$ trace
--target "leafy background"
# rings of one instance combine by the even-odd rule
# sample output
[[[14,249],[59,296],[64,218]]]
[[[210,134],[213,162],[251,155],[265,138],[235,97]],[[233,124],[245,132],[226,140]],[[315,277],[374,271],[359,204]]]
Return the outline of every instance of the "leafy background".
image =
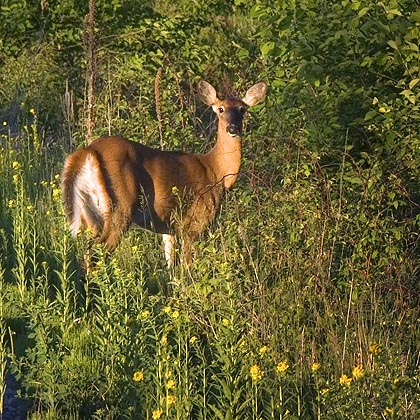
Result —
[[[58,178],[65,155],[86,142],[88,55],[88,2],[72,0],[54,1],[4,0],[1,5],[0,34],[0,203],[1,353],[2,401],[10,374],[18,379],[29,419],[139,419],[148,418],[235,419],[303,419],[417,418],[419,414],[419,312],[418,187],[420,154],[419,131],[419,54],[420,4],[416,1],[277,1],[124,1],[96,2],[95,34],[94,135],[113,133],[156,147],[202,152],[210,149],[214,136],[211,112],[196,99],[195,84],[204,77],[221,92],[243,92],[257,80],[266,80],[270,87],[265,103],[249,111],[241,177],[225,198],[219,218],[195,247],[195,261],[190,267],[178,266],[171,278],[166,269],[158,236],[132,230],[111,260],[103,259],[94,277],[83,284],[76,273],[86,240],[70,238],[64,221]]]

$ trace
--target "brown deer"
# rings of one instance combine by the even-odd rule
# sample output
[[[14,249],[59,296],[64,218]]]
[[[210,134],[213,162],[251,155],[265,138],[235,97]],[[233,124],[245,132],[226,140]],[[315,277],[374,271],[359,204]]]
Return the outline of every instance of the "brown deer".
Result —
[[[191,244],[214,218],[221,201],[223,191],[230,188],[237,179],[241,162],[241,139],[244,115],[247,109],[263,100],[266,90],[266,83],[260,82],[251,87],[242,99],[229,97],[223,100],[219,99],[215,89],[208,82],[202,81],[198,83],[198,92],[203,102],[212,107],[218,118],[218,128],[217,141],[212,150],[204,154],[196,154],[177,151],[163,151],[118,137],[105,137],[97,139],[88,146],[80,149],[67,157],[61,176],[61,181],[65,210],[72,234],[76,235],[80,229],[90,229],[95,238],[94,244],[104,244],[107,251],[112,252],[121,241],[123,235],[133,223],[141,227],[163,235],[166,259],[169,266],[173,263],[175,234],[181,234],[184,241],[184,258],[188,261]]]

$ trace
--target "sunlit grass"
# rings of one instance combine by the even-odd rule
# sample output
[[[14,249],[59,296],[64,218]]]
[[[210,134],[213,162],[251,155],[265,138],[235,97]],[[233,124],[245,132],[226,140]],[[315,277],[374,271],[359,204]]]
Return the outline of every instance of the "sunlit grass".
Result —
[[[1,359],[2,377],[6,368],[15,374],[23,386],[24,395],[32,399],[31,419],[80,419],[246,419],[415,418],[419,411],[418,391],[420,377],[416,369],[418,326],[415,307],[405,313],[378,294],[381,283],[374,270],[367,278],[355,258],[348,267],[337,259],[337,237],[350,226],[337,226],[336,220],[316,212],[320,199],[307,165],[284,183],[282,194],[272,195],[262,188],[251,191],[245,181],[227,196],[220,218],[195,248],[196,259],[188,268],[180,264],[171,275],[166,269],[159,238],[147,232],[131,231],[113,256],[105,257],[98,249],[99,261],[91,276],[80,280],[77,269],[86,243],[85,237],[71,238],[65,224],[58,179],[63,156],[59,149],[49,150],[28,130],[18,139],[7,139],[0,148],[1,174],[1,235],[2,313]],[[264,215],[264,223],[255,215]]]

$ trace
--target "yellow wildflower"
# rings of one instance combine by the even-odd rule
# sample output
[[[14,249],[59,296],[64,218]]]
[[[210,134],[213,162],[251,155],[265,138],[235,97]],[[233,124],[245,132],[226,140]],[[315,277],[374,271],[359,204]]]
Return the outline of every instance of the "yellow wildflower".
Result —
[[[178,310],[174,310],[176,311],[173,311],[172,316],[174,319],[177,319],[179,316],[180,315]]]
[[[152,414],[152,418],[153,420],[157,420],[161,418],[163,412],[161,411],[163,410],[155,409],[157,410],[153,410]]]
[[[148,310],[143,310],[141,313],[141,318],[143,319],[147,319],[149,317],[150,313]]]
[[[196,343],[198,339],[196,336],[192,336],[189,341],[192,345]]]
[[[265,346],[263,346],[259,349],[259,353],[261,357],[262,356],[265,355],[268,351],[268,347],[264,345]]]
[[[7,126],[7,121],[3,121],[2,125],[3,123],[3,126]]]
[[[353,379],[347,376],[348,375],[343,374],[342,376],[341,374],[340,380],[340,384],[344,386],[350,386],[352,380]]]
[[[257,382],[262,379],[263,375],[263,371],[261,369],[258,365],[252,365],[250,368],[250,375],[251,379],[255,382]]]
[[[58,198],[60,196],[61,192],[62,191],[58,188],[53,188],[53,198]]]
[[[168,390],[171,389],[175,388],[176,384],[176,382],[172,379],[171,379],[166,383],[166,387]]]
[[[165,306],[162,311],[166,314],[170,314],[171,310],[171,307],[169,306]]]
[[[381,345],[378,343],[373,342],[369,344],[369,352],[374,355],[377,355],[381,353],[382,351]]]
[[[12,178],[13,178],[13,182],[16,183],[17,183],[19,179],[19,175],[18,174],[14,174]]]
[[[36,109],[32,108],[28,111],[33,115],[35,115],[35,110]]]
[[[390,414],[392,414],[390,415],[394,414],[394,410],[392,408],[388,407],[387,406],[383,413],[384,418],[385,417]]]
[[[321,391],[321,396],[325,396],[329,393],[330,389],[328,388],[323,388]]]
[[[224,318],[222,321],[222,325],[224,326],[228,326],[230,323],[228,319]]]
[[[282,361],[277,364],[276,369],[277,373],[281,374],[285,372],[289,367],[287,361]]]
[[[13,208],[15,204],[15,201],[12,199],[8,201],[8,206],[9,208]]]
[[[136,371],[133,376],[133,380],[136,382],[139,382],[144,380],[144,373],[141,371]]]
[[[17,161],[13,161],[12,164],[12,168],[15,169],[19,169],[20,167],[20,163]]]
[[[365,374],[365,372],[362,366],[355,366],[352,371],[352,375],[357,381],[357,379],[361,379]]]
[[[318,371],[319,370],[321,366],[320,363],[316,362],[315,361],[312,365],[311,369],[314,373]]]
[[[176,397],[172,395],[168,395],[166,398],[166,402],[168,406],[169,406],[175,403],[176,401]]]

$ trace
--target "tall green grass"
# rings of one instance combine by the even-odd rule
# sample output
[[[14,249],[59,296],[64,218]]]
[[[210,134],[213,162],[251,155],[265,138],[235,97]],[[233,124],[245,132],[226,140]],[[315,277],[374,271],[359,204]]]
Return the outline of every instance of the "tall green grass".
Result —
[[[17,377],[22,387],[22,396],[32,401],[28,419],[325,419],[415,419],[420,413],[419,339],[416,254],[410,240],[414,221],[400,222],[382,211],[377,189],[358,191],[358,183],[344,178],[351,161],[343,149],[339,176],[331,176],[321,165],[318,157],[303,147],[300,137],[278,145],[279,138],[262,138],[252,152],[246,144],[244,171],[236,187],[226,195],[219,218],[195,247],[195,260],[190,266],[179,265],[171,273],[167,272],[158,236],[132,229],[112,257],[100,256],[95,272],[82,282],[77,269],[87,241],[86,237],[71,238],[65,225],[58,176],[65,155],[59,141],[46,143],[33,124],[16,139],[3,134],[0,150],[0,212],[2,324],[0,356],[3,394],[7,371]],[[277,148],[254,165],[252,153],[264,155],[273,143]],[[358,167],[359,173],[375,179],[371,168]]]

